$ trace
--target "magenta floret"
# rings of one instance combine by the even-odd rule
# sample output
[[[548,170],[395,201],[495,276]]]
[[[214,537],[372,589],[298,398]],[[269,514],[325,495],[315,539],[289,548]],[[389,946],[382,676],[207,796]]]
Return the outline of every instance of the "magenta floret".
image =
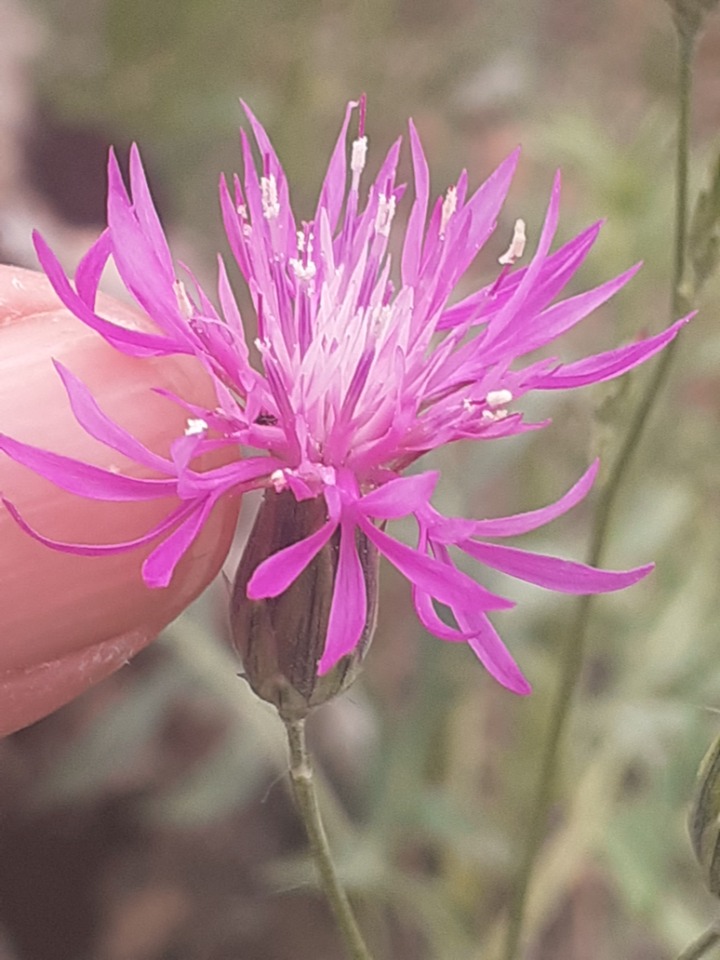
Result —
[[[516,361],[560,336],[612,296],[635,274],[637,267],[585,293],[554,302],[589,252],[601,225],[593,225],[554,253],[549,253],[558,222],[560,179],[556,177],[538,247],[526,268],[514,269],[510,255],[494,283],[450,305],[457,284],[494,230],[519,156],[515,150],[469,199],[465,172],[429,212],[429,170],[415,126],[409,127],[415,194],[404,235],[397,290],[392,284],[388,240],[404,187],[395,183],[401,141],[392,145],[362,204],[360,186],[366,151],[363,102],[360,133],[348,152],[347,135],[357,103],[350,103],[322,186],[314,219],[297,229],[283,169],[262,126],[245,106],[262,167],[257,171],[249,138],[241,133],[244,176],[220,185],[221,210],[231,250],[246,282],[257,317],[259,365],[252,366],[242,322],[222,261],[219,265],[218,310],[193,279],[181,282],[152,200],[137,148],[131,148],[129,193],[112,152],[109,163],[108,227],[77,267],[74,288],[41,236],[35,238],[39,258],[62,303],[118,350],[139,357],[181,353],[197,356],[214,380],[217,405],[204,410],[173,396],[190,414],[186,435],[175,440],[169,459],[156,455],[106,417],[81,382],[57,363],[76,418],[89,434],[158,474],[158,479],[138,479],[115,474],[0,435],[0,450],[73,493],[104,500],[141,500],[175,494],[181,501],[161,524],[137,540],[111,545],[61,544],[31,529],[11,504],[6,504],[15,520],[30,534],[52,548],[91,555],[127,550],[158,540],[142,568],[148,587],[165,587],[218,499],[229,492],[268,487],[291,491],[297,500],[324,497],[327,521],[317,532],[263,560],[248,583],[248,596],[257,600],[281,594],[339,529],[339,555],[327,638],[319,669],[325,673],[356,645],[366,622],[367,597],[356,547],[356,529],[411,582],[418,620],[442,640],[467,642],[498,682],[521,694],[530,689],[486,614],[513,605],[455,567],[450,547],[506,574],[552,590],[583,594],[619,590],[647,575],[651,566],[613,573],[487,541],[532,531],[570,509],[588,493],[597,471],[596,463],[555,505],[511,517],[476,521],[442,517],[430,504],[438,473],[401,474],[426,452],[459,439],[488,440],[544,426],[525,422],[515,404],[527,391],[574,388],[618,376],[650,358],[675,337],[684,319],[653,337],[566,365],[551,357],[522,366]],[[119,327],[94,312],[98,283],[110,257],[129,292],[156,324],[156,333]],[[224,466],[200,472],[190,465],[197,454],[224,445],[247,452]],[[385,522],[409,517],[417,522],[418,544],[412,548],[385,532]],[[437,616],[436,601],[450,609],[457,625],[451,628]]]

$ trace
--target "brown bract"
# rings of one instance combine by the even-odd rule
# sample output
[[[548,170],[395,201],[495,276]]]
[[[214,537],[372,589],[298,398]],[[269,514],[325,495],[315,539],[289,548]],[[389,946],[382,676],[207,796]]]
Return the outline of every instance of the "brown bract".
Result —
[[[217,574],[228,551],[236,523],[240,497],[229,497],[220,502],[167,589],[151,590],[141,580],[141,564],[153,545],[114,556],[82,557],[49,549],[26,535],[0,506],[0,736],[39,719],[118,668],[147,644],[191,602]],[[186,412],[151,390],[160,386],[198,404],[214,405],[210,380],[194,357],[139,359],[122,355],[63,308],[43,274],[0,265],[0,431],[16,439],[68,456],[135,476],[152,476],[147,470],[89,437],[75,420],[51,359],[59,360],[86,383],[105,412],[155,452],[168,455],[171,441],[184,433]],[[87,543],[113,543],[138,537],[165,517],[174,504],[168,499],[139,503],[110,503],[89,500],[63,491],[0,453],[0,493],[13,502],[31,525],[53,539]],[[151,328],[150,321],[129,307],[106,297],[98,298],[99,311],[114,322]],[[206,468],[222,462],[222,454],[200,458],[198,465]]]

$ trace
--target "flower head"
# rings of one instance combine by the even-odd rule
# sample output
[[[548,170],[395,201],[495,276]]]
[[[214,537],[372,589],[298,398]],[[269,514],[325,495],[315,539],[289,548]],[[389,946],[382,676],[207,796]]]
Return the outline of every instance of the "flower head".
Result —
[[[170,457],[157,456],[108,418],[78,378],[62,367],[59,371],[80,425],[95,438],[156,472],[152,479],[113,474],[1,437],[4,452],[76,493],[99,499],[132,500],[178,495],[181,504],[141,539],[114,545],[59,544],[26,527],[38,540],[71,552],[112,552],[158,541],[142,566],[146,584],[163,588],[215,505],[227,492],[262,488],[289,493],[299,502],[322,497],[320,526],[260,561],[246,584],[249,599],[275,598],[287,590],[332,538],[338,545],[334,590],[318,672],[326,673],[359,643],[368,620],[367,597],[356,541],[359,534],[410,581],[417,615],[426,628],[443,639],[467,642],[498,681],[521,693],[530,689],[486,615],[513,605],[455,567],[452,548],[511,576],[566,593],[597,593],[627,587],[649,572],[648,566],[625,572],[603,571],[494,542],[537,528],[575,505],[591,489],[596,464],[555,504],[533,512],[492,520],[444,518],[430,506],[438,472],[403,473],[428,451],[460,439],[490,440],[542,427],[524,421],[519,402],[528,391],[574,388],[616,377],[655,354],[675,336],[683,320],[656,336],[566,365],[551,357],[524,363],[525,356],[553,341],[624,286],[637,267],[583,294],[554,302],[594,244],[598,223],[551,254],[558,217],[560,182],[556,177],[538,244],[526,268],[514,268],[526,242],[522,220],[493,283],[450,305],[456,285],[494,229],[518,158],[516,151],[469,197],[465,171],[429,211],[429,168],[413,124],[408,128],[415,189],[395,275],[387,247],[405,187],[395,181],[401,141],[393,144],[369,189],[360,189],[367,149],[363,103],[349,103],[311,221],[296,223],[283,169],[262,126],[245,107],[261,163],[257,169],[249,136],[241,132],[244,176],[220,187],[222,213],[230,246],[248,287],[257,318],[257,339],[249,345],[224,266],[220,260],[217,308],[185,268],[181,282],[153,204],[137,149],[131,149],[129,193],[112,154],[109,165],[108,227],[77,268],[74,288],[41,237],[35,238],[39,259],[63,303],[118,350],[139,357],[182,353],[198,356],[214,380],[217,403],[207,409],[165,392],[188,412],[187,430],[174,441]],[[99,275],[111,256],[126,287],[156,324],[156,332],[116,326],[95,311]],[[218,446],[244,452],[222,466],[201,471],[195,457]],[[418,538],[412,547],[392,537],[385,525],[401,517],[415,520]],[[346,143],[353,114],[360,105],[359,131],[348,152]],[[450,627],[438,616],[437,603],[450,609],[456,625]]]

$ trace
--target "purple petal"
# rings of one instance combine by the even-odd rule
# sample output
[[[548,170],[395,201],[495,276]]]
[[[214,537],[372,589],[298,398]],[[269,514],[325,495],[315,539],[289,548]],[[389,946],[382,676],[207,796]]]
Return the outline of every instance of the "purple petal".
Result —
[[[601,382],[619,376],[653,356],[674,339],[678,332],[695,314],[691,314],[676,322],[662,333],[630,345],[596,355],[574,363],[559,366],[555,371],[533,381],[532,385],[533,389],[569,389]]]
[[[402,255],[401,269],[402,283],[412,287],[417,281],[419,272],[423,235],[427,214],[429,191],[429,171],[423,148],[414,123],[409,120],[409,135],[413,165],[415,192],[416,196],[407,225]]]
[[[468,640],[468,644],[492,677],[508,689],[519,695],[525,696],[532,692],[532,688],[522,673],[497,632],[486,616],[480,614],[481,623],[475,623],[476,631]]]
[[[130,541],[108,544],[83,544],[58,541],[44,536],[27,523],[12,502],[4,498],[0,498],[13,519],[23,531],[39,542],[46,546],[59,551],[89,557],[112,555],[130,551],[150,542],[180,521],[193,509],[193,505],[182,504],[174,510],[163,520],[145,534]]]
[[[361,515],[358,515],[358,524],[369,539],[386,558],[414,585],[452,608],[473,602],[483,609],[508,609],[514,606],[513,602],[492,593],[465,574],[451,566],[419,552],[393,539],[378,529]]]
[[[331,229],[335,230],[344,198],[347,175],[347,149],[346,142],[348,126],[354,109],[358,106],[358,102],[350,101],[347,106],[345,115],[339,135],[336,141],[322,186],[315,215],[315,220],[319,220],[320,210],[326,209]]]
[[[254,600],[280,596],[302,572],[328,541],[337,527],[339,521],[331,519],[312,535],[275,553],[258,565],[250,579],[247,588],[247,598]]]
[[[174,273],[172,257],[149,187],[137,144],[132,143],[130,149],[130,179],[134,212],[148,239],[155,255],[159,261],[162,269],[168,276]]]
[[[93,312],[73,289],[59,262],[41,235],[35,232],[32,237],[39,261],[61,302],[85,324],[96,331],[116,349],[132,356],[152,356],[192,352],[189,348],[165,337],[146,333],[129,329],[103,319]]]
[[[0,449],[13,459],[49,480],[59,487],[69,492],[92,499],[106,500],[115,502],[158,499],[176,494],[177,480],[142,479],[126,476],[20,442],[0,433]]]
[[[108,259],[112,251],[112,244],[110,231],[106,228],[97,240],[91,246],[79,263],[75,275],[75,286],[79,296],[89,307],[93,309],[100,279]]]
[[[456,543],[461,539],[473,536],[484,537],[504,537],[520,535],[539,528],[567,512],[586,497],[596,478],[599,467],[599,460],[595,460],[577,482],[559,500],[545,507],[508,517],[503,517],[476,521],[441,517],[431,524],[432,539],[445,543]]]
[[[177,565],[197,537],[217,501],[217,497],[209,497],[203,502],[192,504],[191,512],[175,530],[156,548],[148,556],[142,566],[143,579],[149,588],[162,588],[168,586]]]
[[[250,457],[232,462],[200,473],[188,471],[179,478],[177,491],[179,496],[184,499],[203,497],[215,491],[223,491],[251,483],[261,477],[268,477],[275,469],[280,469],[285,465],[282,461],[263,456],[264,457]]]
[[[419,621],[427,631],[441,639],[450,642],[467,642],[473,631],[465,632],[452,627],[443,622],[438,615],[434,607],[432,597],[428,594],[415,588],[413,588],[413,602]]]
[[[501,310],[490,319],[483,343],[483,354],[486,363],[499,361],[508,351],[508,346],[515,338],[518,328],[521,329],[526,318],[526,302],[532,295],[547,259],[548,252],[558,226],[561,180],[558,172],[554,179],[545,219],[535,254],[515,292]]]
[[[651,564],[620,572],[595,569],[580,563],[500,545],[482,543],[468,539],[457,544],[461,549],[475,559],[508,575],[548,589],[570,594],[591,594],[609,592],[626,588],[649,574],[655,566]]]
[[[89,435],[127,457],[151,468],[167,474],[172,472],[170,461],[153,452],[114,422],[102,412],[87,387],[58,361],[53,361],[65,387],[72,410],[78,422]]]
[[[537,316],[533,322],[533,328],[525,330],[519,345],[522,351],[516,355],[521,356],[549,343],[570,329],[613,296],[620,289],[638,272],[642,264],[637,264],[624,273],[591,290],[556,304]]]
[[[467,642],[493,678],[516,694],[525,695],[531,693],[531,688],[501,639],[486,616],[480,613],[471,618],[456,610],[455,614],[462,626],[460,630],[453,629],[441,621],[433,607],[431,598],[427,594],[414,590],[414,605],[420,621],[429,632],[442,639],[453,642]]]
[[[584,260],[597,237],[603,222],[599,222],[592,225],[559,249],[545,260],[536,283],[533,300],[540,303],[549,303],[565,286]],[[436,329],[441,330],[472,320],[473,324],[481,323],[500,310],[511,298],[527,271],[528,267],[517,270],[503,279],[499,287],[494,282],[453,305],[443,312]]]
[[[296,228],[290,204],[288,186],[282,165],[264,128],[245,101],[241,99],[240,102],[248,118],[261,155],[268,166],[268,171],[275,176],[280,210],[279,221],[285,233],[285,238],[290,245],[296,245]]]
[[[341,658],[353,650],[362,636],[367,614],[367,596],[362,567],[357,552],[354,521],[342,521],[338,564],[336,572],[333,596],[324,651],[318,665],[318,671],[320,675],[327,673]]]
[[[227,238],[232,252],[244,278],[249,282],[252,273],[248,257],[246,240],[243,234],[236,207],[231,196],[225,177],[221,175],[219,189],[222,218]],[[239,183],[236,181],[236,188],[239,192]]]
[[[397,519],[408,515],[426,506],[433,492],[439,477],[439,471],[430,471],[425,473],[393,479],[366,495],[360,502],[360,509],[367,516],[384,519]]]
[[[151,208],[146,210],[142,202],[134,206],[129,199],[116,158],[111,150],[108,166],[108,183],[107,216],[113,244],[113,258],[121,278],[138,303],[162,330],[169,334],[174,342],[183,343],[187,342],[189,332],[186,320],[180,313],[175,286],[175,274],[167,244],[150,199],[146,199]],[[145,178],[136,169],[134,178],[138,183]]]

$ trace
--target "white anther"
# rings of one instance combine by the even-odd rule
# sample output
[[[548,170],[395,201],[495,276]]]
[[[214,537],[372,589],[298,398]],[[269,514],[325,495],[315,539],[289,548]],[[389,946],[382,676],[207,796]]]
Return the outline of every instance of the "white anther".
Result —
[[[351,158],[351,170],[355,178],[360,176],[365,166],[368,146],[367,136],[363,136],[355,140],[352,145]]]
[[[457,208],[457,189],[455,185],[448,188],[442,205],[441,220],[439,232],[440,237],[444,237],[447,226],[450,220]]]
[[[487,393],[486,401],[489,407],[494,408],[502,407],[508,403],[514,398],[512,394],[507,388],[495,391],[491,391]]]
[[[376,232],[385,237],[389,236],[392,221],[394,217],[396,205],[396,200],[394,196],[388,198],[382,194],[379,197],[378,209],[375,222],[375,228]]]
[[[240,219],[242,231],[243,235],[248,238],[252,235],[252,228],[249,222],[247,208],[244,203],[241,203],[236,206],[236,211]]]
[[[270,476],[270,482],[277,493],[282,492],[287,486],[287,480],[284,471],[280,469],[276,469]]]
[[[526,227],[525,221],[521,219],[517,219],[515,223],[513,235],[509,248],[497,261],[502,265],[512,265],[523,255],[527,239],[525,231]]]
[[[499,409],[494,411],[486,410],[483,411],[481,417],[482,421],[488,424],[505,419],[508,415],[508,411],[505,409]]]
[[[311,260],[304,264],[300,259],[290,259],[289,264],[295,275],[300,281],[310,281],[315,277],[317,270],[315,263]]]
[[[261,189],[261,199],[263,212],[263,216],[268,220],[274,219],[278,217],[280,212],[280,207],[277,188],[277,182],[274,174],[271,174],[267,177],[263,176],[260,181]]]
[[[202,435],[208,428],[208,423],[201,418],[189,418],[187,421],[187,425],[183,435],[188,437]]]

